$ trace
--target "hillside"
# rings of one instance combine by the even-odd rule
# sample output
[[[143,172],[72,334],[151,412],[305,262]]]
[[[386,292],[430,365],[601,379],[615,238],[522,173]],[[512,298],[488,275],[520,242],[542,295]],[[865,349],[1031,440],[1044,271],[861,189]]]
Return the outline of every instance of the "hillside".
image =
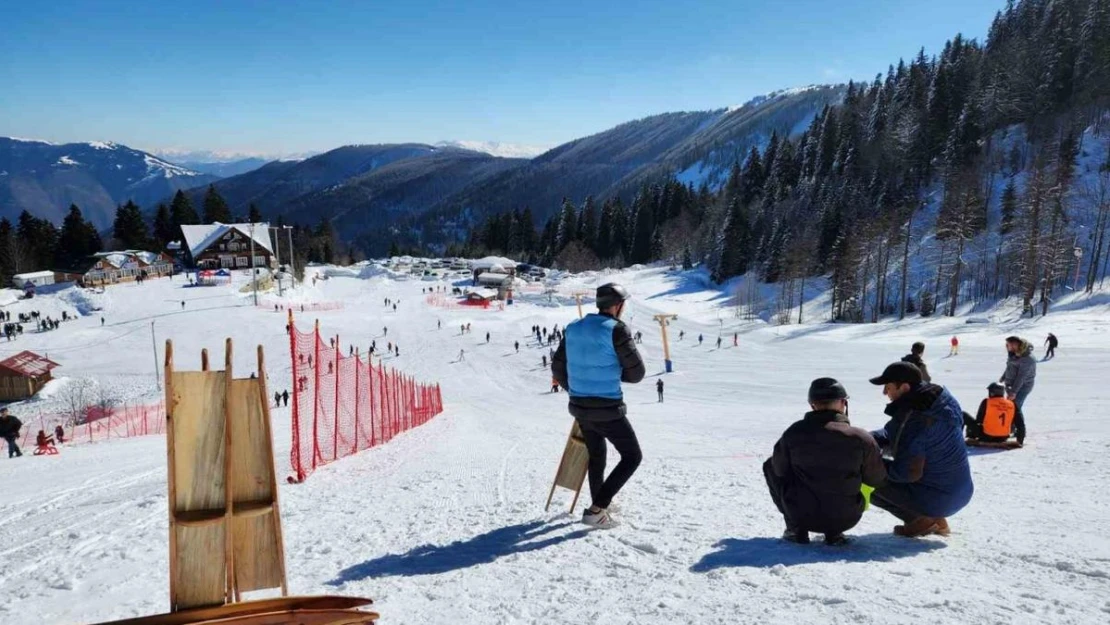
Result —
[[[186,189],[216,181],[218,177],[197,172],[123,145],[102,142],[57,144],[4,137],[0,137],[0,216],[14,221],[24,209],[36,216],[60,224],[70,204],[77,204],[85,216],[100,230],[112,225],[116,206],[132,200],[141,206],[148,206],[180,189]]]

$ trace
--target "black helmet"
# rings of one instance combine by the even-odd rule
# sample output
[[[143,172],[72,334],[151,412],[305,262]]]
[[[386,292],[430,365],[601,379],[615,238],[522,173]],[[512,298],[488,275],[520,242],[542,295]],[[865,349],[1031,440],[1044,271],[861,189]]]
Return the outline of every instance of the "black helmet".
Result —
[[[1005,386],[997,382],[993,382],[988,385],[987,389],[989,397],[1001,397],[1005,395]]]
[[[847,399],[848,395],[845,388],[840,382],[833,378],[817,378],[811,384],[808,394],[808,402],[813,403],[843,399]]]
[[[596,291],[596,304],[599,310],[604,310],[619,305],[630,297],[628,291],[621,285],[614,283],[608,283],[598,287]]]

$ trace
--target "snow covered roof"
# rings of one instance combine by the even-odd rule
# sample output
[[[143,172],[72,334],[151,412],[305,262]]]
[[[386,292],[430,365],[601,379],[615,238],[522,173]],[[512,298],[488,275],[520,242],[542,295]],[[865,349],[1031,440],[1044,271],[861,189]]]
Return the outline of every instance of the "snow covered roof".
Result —
[[[508,258],[492,256],[489,256],[481,259],[470,261],[470,268],[475,270],[478,269],[484,269],[489,270],[496,266],[500,266],[503,272],[505,267],[516,268],[516,262]]]
[[[252,224],[224,224],[216,222],[211,224],[187,225],[181,226],[186,246],[189,250],[191,255],[195,257],[208,248],[230,230],[234,229],[246,237],[251,238]],[[269,233],[269,225],[266,221],[253,224],[253,236],[255,243],[273,254]]]
[[[95,257],[105,261],[116,268],[122,267],[130,258],[129,253],[114,251],[112,252],[102,252],[94,254]]]
[[[54,272],[49,270],[43,270],[45,271],[40,271],[17,274],[13,275],[13,280],[23,281],[24,280],[32,280],[38,278],[54,277]]]
[[[47,373],[53,368],[61,365],[51,361],[44,357],[29,351],[23,351],[0,362],[0,369],[7,370],[21,376],[28,377],[38,377]]]

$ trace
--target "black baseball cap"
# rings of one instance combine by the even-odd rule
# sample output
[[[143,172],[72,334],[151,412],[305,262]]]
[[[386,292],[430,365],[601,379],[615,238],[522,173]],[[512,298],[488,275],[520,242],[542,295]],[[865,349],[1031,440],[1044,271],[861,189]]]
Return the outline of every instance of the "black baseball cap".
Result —
[[[843,399],[847,399],[848,395],[843,385],[837,379],[825,377],[827,378],[819,378],[812,381],[808,392],[808,402],[813,403]]]
[[[920,370],[916,365],[906,362],[898,362],[888,365],[879,377],[871,378],[870,383],[876,385],[884,385],[888,383],[905,383],[915,386],[922,382],[922,375]]]

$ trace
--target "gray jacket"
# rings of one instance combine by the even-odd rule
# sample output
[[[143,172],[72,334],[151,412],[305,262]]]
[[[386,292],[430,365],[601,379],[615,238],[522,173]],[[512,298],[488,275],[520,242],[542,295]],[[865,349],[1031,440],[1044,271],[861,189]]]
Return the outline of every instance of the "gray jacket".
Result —
[[[1033,354],[1033,345],[1024,339],[1016,353],[1009,354],[1005,370],[1000,382],[1005,384],[1008,394],[1017,395],[1032,390],[1035,380],[1037,364]]]

